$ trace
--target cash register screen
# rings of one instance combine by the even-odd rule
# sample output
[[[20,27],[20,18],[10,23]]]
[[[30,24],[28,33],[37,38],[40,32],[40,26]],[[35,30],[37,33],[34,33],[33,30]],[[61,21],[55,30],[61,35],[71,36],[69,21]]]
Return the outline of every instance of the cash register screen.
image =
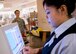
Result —
[[[21,34],[19,30],[18,26],[15,26],[7,30],[5,30],[5,32],[8,42],[13,54],[20,54],[19,51],[21,50],[23,49],[21,49],[23,45],[24,45],[23,40],[21,36]]]

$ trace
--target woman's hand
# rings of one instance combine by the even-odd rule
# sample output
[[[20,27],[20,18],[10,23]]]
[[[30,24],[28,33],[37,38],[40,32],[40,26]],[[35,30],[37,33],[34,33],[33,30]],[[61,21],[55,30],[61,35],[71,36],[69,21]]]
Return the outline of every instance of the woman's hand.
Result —
[[[25,46],[23,49],[23,54],[38,54],[36,53],[40,50],[38,49],[40,48],[34,49],[28,46]]]
[[[32,48],[28,46],[25,46],[23,49],[23,54],[34,54],[34,52]]]

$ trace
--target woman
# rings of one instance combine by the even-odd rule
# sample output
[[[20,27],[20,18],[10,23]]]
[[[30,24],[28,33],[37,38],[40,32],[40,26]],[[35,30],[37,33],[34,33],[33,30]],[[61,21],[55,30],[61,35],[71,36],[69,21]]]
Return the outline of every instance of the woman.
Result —
[[[71,16],[71,13],[74,11],[75,7],[75,3],[76,1],[72,0],[44,0],[43,2],[43,6],[45,10],[46,14],[48,18],[47,18],[49,23],[51,24],[49,25],[52,25],[54,29],[54,30],[51,35],[46,42],[43,48],[42,49],[42,53],[40,54],[76,54],[76,19],[75,18]],[[36,54],[41,50],[37,49],[33,49],[29,47],[25,47],[25,51],[24,49],[25,53],[26,54],[34,54],[35,53]],[[27,49],[29,50],[26,50]]]

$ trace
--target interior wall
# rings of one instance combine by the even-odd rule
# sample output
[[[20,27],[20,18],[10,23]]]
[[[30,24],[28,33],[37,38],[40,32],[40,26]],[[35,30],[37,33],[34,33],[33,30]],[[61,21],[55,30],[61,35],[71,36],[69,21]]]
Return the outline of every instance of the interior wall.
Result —
[[[42,5],[42,0],[37,0],[37,4],[38,14],[38,26],[42,28],[43,30],[47,30],[50,31],[51,29],[51,28],[47,21],[46,17],[45,12]]]

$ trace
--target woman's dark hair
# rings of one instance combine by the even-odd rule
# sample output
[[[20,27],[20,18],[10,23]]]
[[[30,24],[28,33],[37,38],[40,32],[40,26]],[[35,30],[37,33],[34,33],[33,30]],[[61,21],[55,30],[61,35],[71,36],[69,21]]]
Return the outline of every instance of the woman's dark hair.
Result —
[[[74,11],[75,7],[75,3],[76,1],[74,0],[44,0],[43,3],[43,7],[46,3],[47,6],[56,6],[54,7],[58,8],[62,5],[66,5],[68,11],[68,15],[72,15],[70,14]]]

